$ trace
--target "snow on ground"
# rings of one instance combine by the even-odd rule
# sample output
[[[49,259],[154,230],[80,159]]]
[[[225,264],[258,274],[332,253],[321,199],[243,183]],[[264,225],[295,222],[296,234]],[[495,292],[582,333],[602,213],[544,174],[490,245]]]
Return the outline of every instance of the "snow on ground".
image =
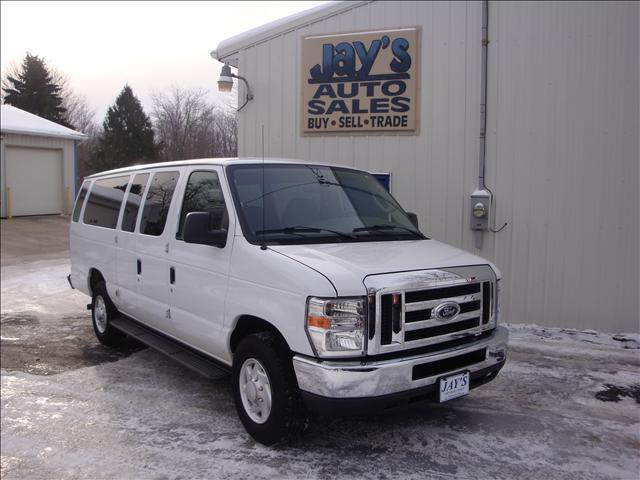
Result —
[[[624,349],[640,349],[640,334],[626,333],[610,333],[598,332],[594,330],[582,330],[563,328],[542,327],[537,325],[519,324],[506,324],[509,328],[512,340],[517,341],[525,341],[537,338],[544,338],[553,341],[561,341],[564,346],[577,345],[583,348],[585,343],[597,346],[603,346],[620,347]]]
[[[3,479],[139,478],[143,479],[194,478],[220,479],[305,478],[423,479],[428,478],[495,479],[640,479],[640,340],[637,335],[618,335],[512,324],[508,363],[496,380],[471,392],[469,396],[443,404],[425,404],[385,415],[315,420],[308,431],[288,444],[270,448],[257,444],[245,432],[235,412],[229,380],[208,382],[153,351],[132,344],[121,350],[109,350],[95,342],[86,308],[87,297],[68,289],[65,278],[69,266],[64,251],[58,258],[11,260],[2,266],[1,475]]]
[[[153,351],[145,350],[120,360],[48,376],[2,371],[2,466],[4,478],[318,478],[557,478],[568,479],[637,478],[639,468],[640,426],[638,397],[620,396],[617,402],[596,399],[606,383],[629,388],[638,380],[638,350],[626,351],[627,357],[618,356],[622,348],[606,346],[602,357],[577,355],[572,349],[567,356],[563,340],[554,340],[556,349],[548,349],[550,340],[540,337],[523,342],[516,332],[516,343],[524,343],[525,349],[514,347],[507,365],[495,381],[472,392],[468,397],[445,404],[428,404],[388,415],[315,421],[310,430],[290,444],[274,448],[263,447],[249,439],[236,416],[228,380],[211,383],[201,379]],[[616,362],[607,361],[608,352],[616,355]]]
[[[59,259],[41,260],[17,265],[3,266],[0,276],[0,289],[2,300],[2,314],[9,314],[27,312],[38,315],[54,314],[58,316],[74,313],[84,306],[90,300],[85,295],[70,288],[66,278],[70,271],[69,259],[64,258]]]

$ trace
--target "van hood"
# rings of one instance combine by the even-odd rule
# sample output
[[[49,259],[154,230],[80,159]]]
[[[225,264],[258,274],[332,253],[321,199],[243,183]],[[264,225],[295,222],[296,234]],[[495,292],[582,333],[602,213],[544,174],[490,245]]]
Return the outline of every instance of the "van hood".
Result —
[[[269,248],[306,265],[323,274],[331,281],[340,296],[364,295],[363,281],[366,276],[386,273],[461,266],[489,264],[499,278],[500,274],[496,267],[487,260],[455,247],[433,240],[414,240],[406,241],[364,242],[299,245],[274,245]]]

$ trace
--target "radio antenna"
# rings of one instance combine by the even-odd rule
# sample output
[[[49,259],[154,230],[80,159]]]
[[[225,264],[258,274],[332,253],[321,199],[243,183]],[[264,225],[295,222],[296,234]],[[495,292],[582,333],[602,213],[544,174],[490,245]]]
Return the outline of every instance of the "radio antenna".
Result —
[[[262,124],[261,127],[262,154],[262,225],[261,230],[262,228],[263,233],[265,229],[265,168],[265,149],[264,128],[264,124]],[[262,234],[262,240],[261,249],[266,251],[267,247],[264,241],[264,233]]]

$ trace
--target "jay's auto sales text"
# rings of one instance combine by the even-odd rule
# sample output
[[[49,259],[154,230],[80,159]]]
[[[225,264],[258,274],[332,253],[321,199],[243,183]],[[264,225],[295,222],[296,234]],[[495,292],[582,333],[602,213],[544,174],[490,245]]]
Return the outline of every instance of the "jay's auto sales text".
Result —
[[[304,134],[332,134],[362,132],[403,132],[416,133],[417,101],[419,33],[417,27],[400,29],[305,37],[303,41],[302,66],[303,70],[301,91],[302,95],[302,120],[301,129]]]

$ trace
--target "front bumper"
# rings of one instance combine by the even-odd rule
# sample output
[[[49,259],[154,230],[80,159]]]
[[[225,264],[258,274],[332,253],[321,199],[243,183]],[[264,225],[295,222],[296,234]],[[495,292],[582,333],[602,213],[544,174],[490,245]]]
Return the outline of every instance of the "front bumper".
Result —
[[[472,379],[476,378],[476,383],[484,383],[480,377],[493,377],[505,363],[508,337],[508,329],[499,326],[487,337],[472,343],[424,355],[419,355],[389,360],[366,362],[360,360],[338,361],[327,361],[297,355],[293,357],[293,365],[303,398],[350,399],[361,399],[386,396],[414,391],[434,391],[438,379],[450,373],[466,370],[470,372]],[[448,360],[455,364],[455,359],[464,355],[471,355],[485,349],[484,360],[466,365],[455,365],[454,369],[447,370]],[[427,376],[416,375],[413,368],[420,366],[420,370],[429,369],[429,364],[434,365],[435,374]]]

